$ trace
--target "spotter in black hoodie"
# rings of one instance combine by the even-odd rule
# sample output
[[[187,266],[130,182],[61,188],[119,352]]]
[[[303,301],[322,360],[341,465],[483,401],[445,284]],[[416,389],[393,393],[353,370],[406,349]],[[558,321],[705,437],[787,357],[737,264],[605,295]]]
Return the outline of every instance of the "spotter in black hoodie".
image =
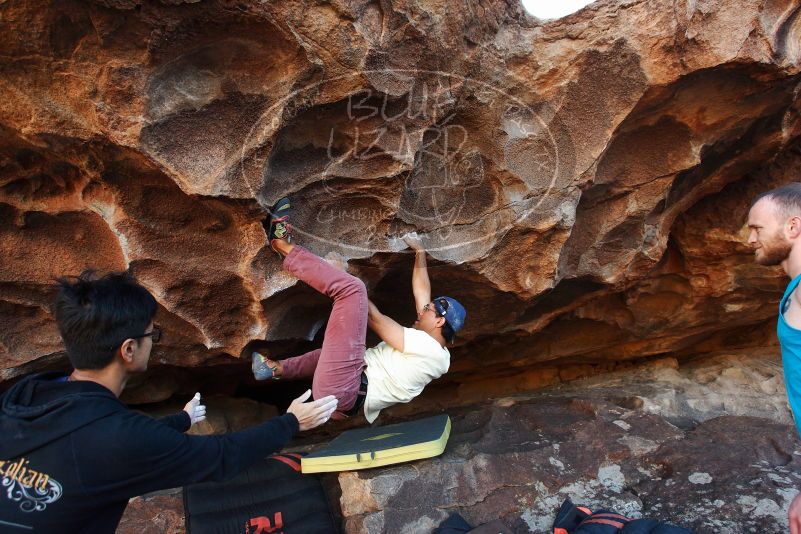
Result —
[[[150,492],[205,481],[231,478],[255,461],[282,448],[298,430],[298,422],[294,415],[286,414],[240,432],[211,436],[192,436],[183,434],[190,426],[189,416],[184,412],[158,420],[130,410],[102,385],[88,381],[65,381],[63,376],[52,373],[28,377],[13,386],[0,399],[0,532],[114,533],[130,497]]]

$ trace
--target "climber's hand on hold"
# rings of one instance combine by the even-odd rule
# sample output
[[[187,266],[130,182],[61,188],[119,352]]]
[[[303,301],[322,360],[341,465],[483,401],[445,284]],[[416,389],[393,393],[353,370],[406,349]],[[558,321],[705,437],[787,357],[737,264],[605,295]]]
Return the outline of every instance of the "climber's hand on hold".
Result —
[[[403,235],[402,238],[405,243],[415,252],[422,252],[426,250],[423,244],[422,239],[416,232],[410,232]]]

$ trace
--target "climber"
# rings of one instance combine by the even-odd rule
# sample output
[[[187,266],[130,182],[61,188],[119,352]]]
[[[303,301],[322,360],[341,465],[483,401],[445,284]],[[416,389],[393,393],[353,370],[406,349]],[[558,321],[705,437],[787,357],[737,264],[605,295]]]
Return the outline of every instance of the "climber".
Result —
[[[336,408],[336,399],[329,396],[307,404],[310,390],[293,402],[286,414],[240,432],[218,435],[196,436],[183,433],[206,416],[198,393],[179,414],[157,420],[129,409],[118,400],[129,377],[146,370],[152,347],[162,335],[153,322],[158,306],[153,296],[127,273],[111,273],[99,278],[89,271],[75,278],[60,278],[54,314],[73,370],[68,376],[58,372],[33,375],[21,380],[0,397],[0,425],[4,438],[0,440],[0,474],[6,487],[0,496],[0,531],[113,533],[131,497],[197,482],[232,478],[254,462],[282,448],[298,430],[311,429],[325,422]]]
[[[406,242],[415,252],[415,261],[412,277],[413,293],[417,311],[417,319],[411,328],[405,328],[384,314],[369,300],[363,282],[292,242],[289,221],[290,201],[284,197],[272,207],[268,238],[271,248],[279,254],[287,271],[334,300],[325,333],[322,347],[302,355],[279,361],[270,359],[256,352],[252,356],[252,370],[257,380],[313,378],[312,389],[314,399],[332,393],[340,400],[333,419],[343,419],[357,414],[363,404],[366,420],[372,424],[382,409],[398,403],[408,402],[421,393],[426,384],[446,373],[451,359],[447,345],[453,342],[455,334],[462,328],[466,313],[462,305],[451,297],[438,297],[432,300],[426,261],[426,253],[416,235],[405,235]],[[368,325],[383,341],[376,346],[365,351],[366,330]]]
[[[753,247],[756,263],[767,266],[779,265],[791,279],[779,304],[777,331],[781,349],[786,391],[797,427],[801,421],[801,292],[795,290],[801,281],[801,183],[794,182],[781,187],[758,195],[753,202],[749,211],[747,224],[749,229],[748,243]],[[789,509],[790,534],[801,534],[801,493],[793,499]]]

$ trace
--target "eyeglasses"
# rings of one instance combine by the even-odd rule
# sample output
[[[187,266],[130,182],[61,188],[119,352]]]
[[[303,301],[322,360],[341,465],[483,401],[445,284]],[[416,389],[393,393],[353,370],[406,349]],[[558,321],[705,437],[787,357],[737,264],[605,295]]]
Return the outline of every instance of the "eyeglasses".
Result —
[[[135,336],[131,336],[131,339],[135,339],[147,337],[151,337],[154,344],[159,342],[161,337],[161,330],[158,328],[152,328],[154,329],[150,332]]]
[[[449,307],[447,300],[443,299],[439,299],[436,304],[432,302],[427,304],[423,306],[423,311],[433,311],[437,317],[442,317],[446,314]],[[441,310],[437,309],[437,305],[439,305]],[[434,307],[432,308],[432,304]]]

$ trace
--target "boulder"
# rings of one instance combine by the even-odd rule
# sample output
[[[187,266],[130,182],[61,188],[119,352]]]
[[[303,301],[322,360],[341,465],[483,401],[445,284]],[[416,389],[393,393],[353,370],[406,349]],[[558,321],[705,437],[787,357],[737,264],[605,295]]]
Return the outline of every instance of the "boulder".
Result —
[[[285,274],[265,244],[266,209],[277,197],[290,194],[298,208],[293,219],[298,241],[321,255],[335,254],[368,283],[373,299],[400,321],[410,321],[414,314],[408,281],[411,258],[399,237],[415,229],[431,252],[433,289],[459,297],[470,312],[455,352],[455,379],[466,383],[513,368],[597,366],[667,354],[694,355],[763,345],[764,336],[743,334],[770,323],[784,279],[777,270],[754,265],[744,241],[743,224],[750,200],[757,192],[798,177],[800,21],[795,3],[771,0],[622,2],[601,0],[562,20],[542,21],[527,15],[515,1],[420,6],[403,0],[386,6],[352,0],[321,4],[212,2],[68,1],[41,6],[6,2],[0,8],[5,47],[0,69],[0,349],[0,381],[65,363],[50,307],[53,278],[92,267],[101,271],[128,269],[157,297],[164,342],[154,353],[153,364],[182,368],[235,362],[251,343],[313,339],[326,319],[327,305]],[[514,387],[523,390],[555,382],[534,372]]]

